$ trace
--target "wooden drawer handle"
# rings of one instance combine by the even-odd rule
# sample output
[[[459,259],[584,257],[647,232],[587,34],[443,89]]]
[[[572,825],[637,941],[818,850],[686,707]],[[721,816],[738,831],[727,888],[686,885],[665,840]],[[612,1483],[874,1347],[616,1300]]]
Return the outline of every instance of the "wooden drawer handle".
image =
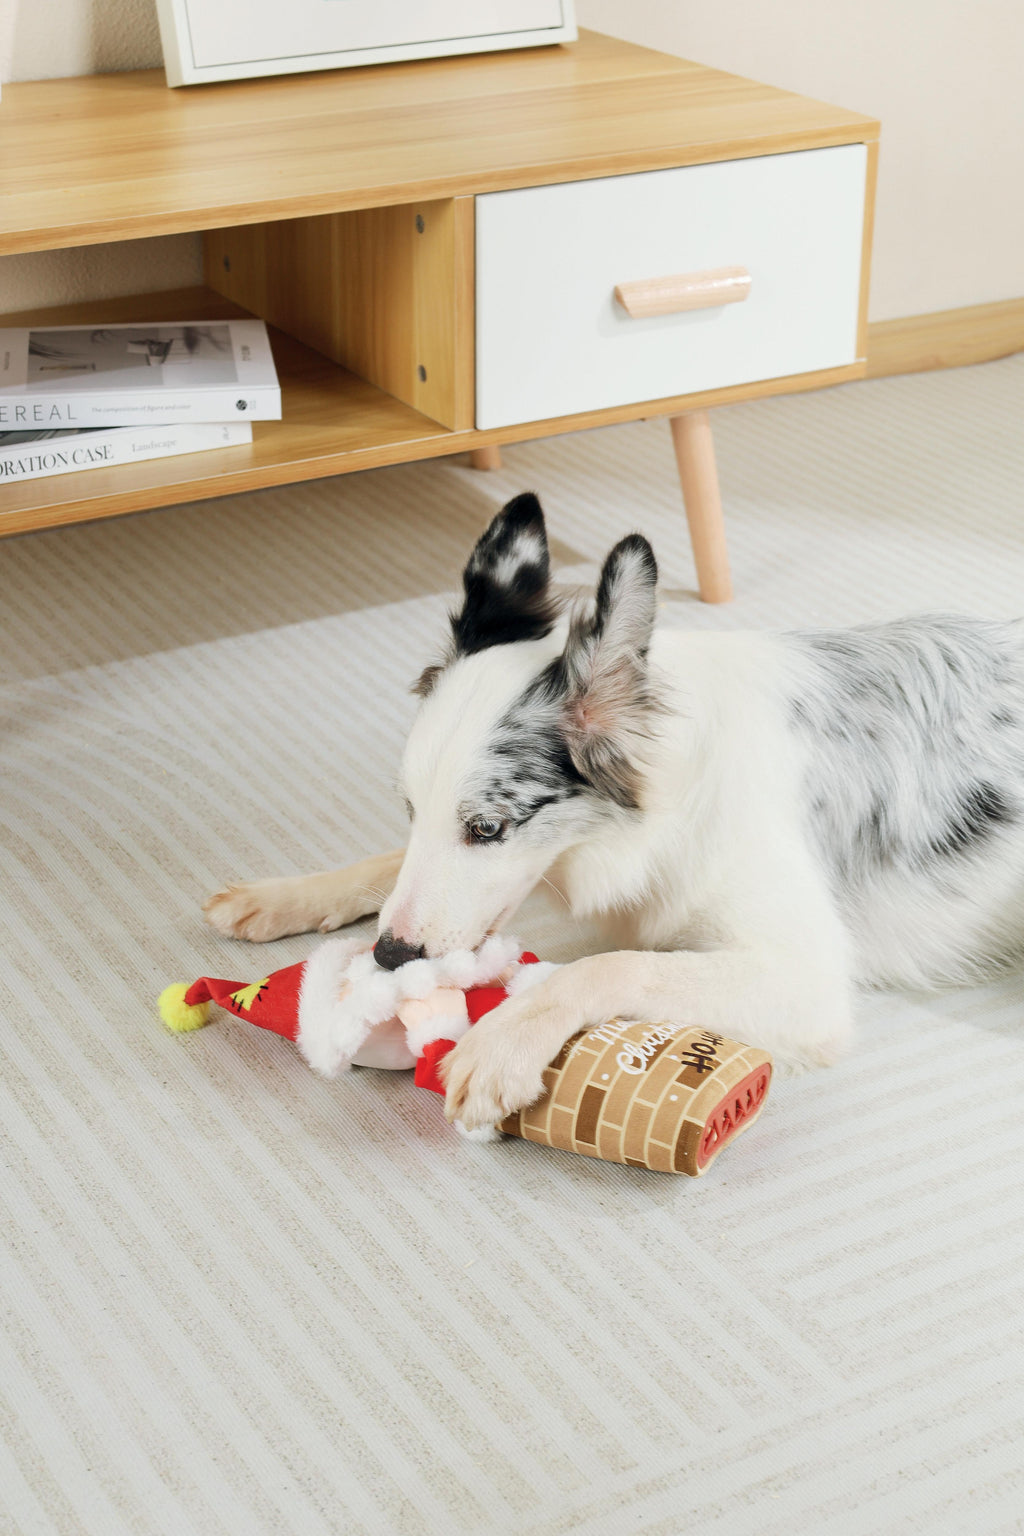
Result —
[[[641,280],[617,285],[614,290],[615,298],[631,317],[638,318],[716,307],[745,300],[750,292],[751,280],[749,271],[740,265],[708,271]]]

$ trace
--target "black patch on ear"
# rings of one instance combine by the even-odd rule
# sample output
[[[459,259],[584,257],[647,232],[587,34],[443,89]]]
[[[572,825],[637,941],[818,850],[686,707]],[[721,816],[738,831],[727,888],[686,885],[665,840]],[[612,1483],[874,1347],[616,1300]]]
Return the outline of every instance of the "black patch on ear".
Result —
[[[648,609],[649,615],[637,613],[637,621],[642,625],[646,621],[647,639],[636,642],[636,652],[642,659],[646,659],[654,613],[654,591],[658,577],[658,568],[652,546],[644,536],[634,532],[622,539],[611,551],[604,564],[597,591],[593,627],[594,637],[601,637],[606,627],[615,601],[621,597],[623,575],[627,572],[634,589],[649,589],[649,605],[640,600],[640,606]]]
[[[548,634],[556,621],[559,605],[549,592],[549,557],[543,512],[536,494],[526,492],[511,500],[493,520],[473,551],[462,578],[466,598],[460,613],[450,616],[455,655],[468,655],[496,645],[538,639]]]

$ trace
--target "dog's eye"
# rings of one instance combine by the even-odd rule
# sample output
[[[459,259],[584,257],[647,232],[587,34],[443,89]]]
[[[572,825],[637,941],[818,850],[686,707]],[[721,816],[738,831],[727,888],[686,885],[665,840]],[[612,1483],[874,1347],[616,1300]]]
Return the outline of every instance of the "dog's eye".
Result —
[[[481,818],[468,822],[468,829],[472,842],[485,842],[494,840],[500,836],[505,828],[505,823],[499,820]]]

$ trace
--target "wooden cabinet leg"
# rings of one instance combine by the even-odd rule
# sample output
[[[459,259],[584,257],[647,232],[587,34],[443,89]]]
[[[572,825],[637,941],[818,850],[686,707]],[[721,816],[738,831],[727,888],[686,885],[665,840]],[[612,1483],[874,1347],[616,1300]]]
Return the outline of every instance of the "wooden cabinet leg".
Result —
[[[498,445],[490,445],[470,451],[470,464],[473,469],[485,471],[492,470],[499,470],[502,466],[501,451]]]
[[[730,602],[733,593],[711,425],[707,411],[695,411],[671,418],[670,423],[689,528],[701,600],[710,603]]]

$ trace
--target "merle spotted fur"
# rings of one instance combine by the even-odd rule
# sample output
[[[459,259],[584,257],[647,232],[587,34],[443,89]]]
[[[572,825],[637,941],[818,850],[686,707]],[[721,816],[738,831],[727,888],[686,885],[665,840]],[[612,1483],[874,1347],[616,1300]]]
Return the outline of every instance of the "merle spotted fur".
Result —
[[[214,897],[206,910],[221,931],[266,937],[307,927],[333,928],[367,911],[367,889],[389,892],[380,908],[380,929],[411,952],[473,948],[512,916],[540,880],[557,886],[575,916],[605,922],[609,948],[576,961],[488,1015],[448,1057],[448,1113],[472,1128],[494,1123],[541,1092],[543,1068],[573,1032],[616,1016],[689,1021],[762,1046],[804,1066],[832,1061],[850,1040],[854,983],[924,986],[969,981],[1024,957],[1024,631],[1021,624],[943,616],[800,634],[703,631],[655,620],[656,564],[646,539],[631,534],[610,551],[592,601],[573,609],[551,584],[543,515],[536,497],[524,494],[498,514],[471,554],[445,660],[425,673],[401,772],[412,815],[408,849],[330,875],[238,887]]]
[[[813,661],[813,687],[792,701],[797,730],[814,746],[807,773],[808,818],[839,893],[861,892],[872,877],[887,871],[950,873],[958,861],[983,856],[990,842],[1019,822],[1024,804],[1024,663],[1020,626],[936,615],[836,632],[807,633],[789,637]]]

